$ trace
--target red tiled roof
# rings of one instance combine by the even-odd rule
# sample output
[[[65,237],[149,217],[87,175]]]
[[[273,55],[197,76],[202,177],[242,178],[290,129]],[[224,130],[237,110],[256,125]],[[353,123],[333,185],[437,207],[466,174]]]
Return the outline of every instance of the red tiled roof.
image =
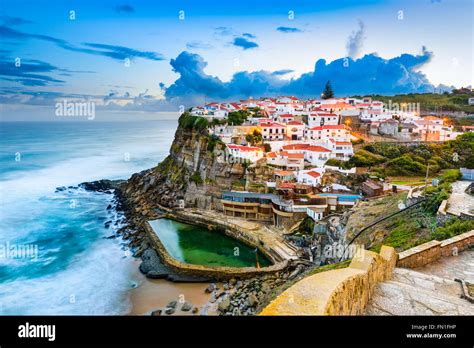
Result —
[[[286,124],[288,125],[298,125],[302,126],[304,124],[298,121],[291,121]]]
[[[285,157],[296,159],[302,159],[304,158],[304,154],[300,153],[289,153],[286,151],[281,151],[280,154]]]
[[[309,171],[311,172],[307,172],[306,174],[311,176],[315,178],[322,176],[320,175],[321,174],[315,171]]]
[[[332,151],[324,147],[315,145],[312,145],[306,148],[307,151],[318,152],[330,152]]]
[[[298,144],[291,144],[282,146],[282,149],[285,150],[302,150],[307,148],[311,145],[307,144],[300,143]]]
[[[281,128],[285,128],[285,126],[276,122],[269,121],[271,122],[266,122],[260,123],[260,127],[265,128],[270,127]]]

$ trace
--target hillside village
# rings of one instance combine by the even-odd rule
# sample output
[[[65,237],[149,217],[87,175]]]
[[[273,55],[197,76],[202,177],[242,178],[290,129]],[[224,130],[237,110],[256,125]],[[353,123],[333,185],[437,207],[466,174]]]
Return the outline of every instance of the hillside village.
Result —
[[[403,144],[439,144],[454,139],[464,132],[472,131],[472,127],[467,126],[457,131],[447,118],[420,115],[419,105],[413,104],[386,104],[368,97],[360,99],[356,98],[300,99],[290,95],[276,98],[247,99],[236,102],[213,102],[189,109],[189,115],[205,118],[214,139],[225,144],[226,152],[224,159],[244,163],[252,168],[263,167],[272,169],[263,186],[261,182],[253,185],[248,182],[222,195],[222,209],[225,214],[234,217],[272,222],[275,226],[288,228],[307,216],[317,221],[335,212],[354,206],[358,200],[383,196],[390,192],[409,191],[411,186],[387,183],[381,178],[369,176],[366,181],[360,184],[355,192],[353,187],[342,184],[344,176],[361,173],[364,168],[346,165],[353,157],[356,149],[365,144],[380,142]]]

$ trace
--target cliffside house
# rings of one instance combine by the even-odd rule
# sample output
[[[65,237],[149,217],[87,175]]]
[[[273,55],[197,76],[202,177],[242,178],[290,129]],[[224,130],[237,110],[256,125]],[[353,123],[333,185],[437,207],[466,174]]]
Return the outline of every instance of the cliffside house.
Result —
[[[227,147],[229,151],[229,154],[236,158],[247,160],[253,163],[264,157],[264,153],[262,149],[258,147],[245,146],[241,145],[228,144]]]
[[[322,177],[320,173],[314,170],[306,170],[302,171],[299,171],[297,176],[297,180],[300,184],[301,183],[310,185],[314,187],[319,186],[321,183],[321,179]]]
[[[276,196],[272,194],[257,193],[240,191],[226,191],[228,192],[223,192],[221,200],[223,211],[226,216],[238,217],[251,220],[273,221],[272,201]]]
[[[276,152],[271,152],[266,154],[267,164],[273,165],[275,166],[282,167],[289,170],[300,170],[304,168],[304,154],[300,153],[292,153],[285,151],[280,151]]]

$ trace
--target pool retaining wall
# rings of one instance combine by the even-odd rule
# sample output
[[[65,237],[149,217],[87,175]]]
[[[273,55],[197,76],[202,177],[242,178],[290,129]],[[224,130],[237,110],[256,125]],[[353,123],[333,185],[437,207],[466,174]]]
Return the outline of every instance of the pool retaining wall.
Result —
[[[170,255],[148,221],[144,223],[144,228],[152,245],[161,257],[163,263],[178,273],[184,275],[206,277],[213,278],[217,280],[235,277],[244,278],[252,277],[258,275],[275,273],[285,269],[290,265],[290,260],[284,260],[277,254],[268,250],[265,246],[259,245],[258,241],[252,239],[249,234],[239,230],[229,224],[223,224],[219,222],[210,223],[205,218],[201,219],[194,217],[192,221],[186,215],[170,213],[168,213],[162,218],[168,218],[180,222],[194,225],[206,228],[217,233],[223,233],[243,243],[252,247],[257,247],[269,260],[273,262],[273,265],[261,268],[251,267],[211,267],[194,264],[190,264],[179,261]]]

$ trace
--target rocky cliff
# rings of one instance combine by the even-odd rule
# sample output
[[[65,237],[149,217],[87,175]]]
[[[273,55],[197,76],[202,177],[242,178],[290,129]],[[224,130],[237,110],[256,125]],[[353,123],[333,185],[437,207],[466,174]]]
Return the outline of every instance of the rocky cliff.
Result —
[[[189,126],[189,122],[184,125],[183,118],[188,118],[192,116],[181,116],[169,154],[158,166],[132,175],[130,179],[121,186],[122,193],[132,210],[144,216],[153,215],[153,210],[160,205],[165,207],[174,208],[179,206],[182,199],[186,207],[195,207],[203,209],[214,209],[220,207],[221,191],[231,189],[233,184],[239,182],[244,176],[245,170],[244,166],[229,159],[225,152],[225,145],[209,134],[206,127]]]

